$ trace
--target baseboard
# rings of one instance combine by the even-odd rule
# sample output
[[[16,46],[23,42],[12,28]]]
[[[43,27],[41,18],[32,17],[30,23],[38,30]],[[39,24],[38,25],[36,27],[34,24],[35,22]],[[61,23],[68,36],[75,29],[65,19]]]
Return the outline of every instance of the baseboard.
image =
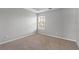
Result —
[[[11,39],[7,41],[1,42],[0,45],[8,43],[19,39],[29,36],[35,34],[35,32],[32,32],[32,33],[24,35]]]
[[[6,41],[0,43],[0,45],[11,42],[25,37],[35,34],[37,32],[32,32],[32,33],[20,36],[10,40]],[[57,36],[51,35],[44,33],[40,33],[38,34],[42,34],[47,36],[59,38],[71,41],[76,42],[76,40],[71,40],[67,38]]]
[[[52,35],[50,35],[46,33],[38,33],[41,34],[52,37],[54,37],[62,39],[71,41],[76,42],[76,40],[71,40],[68,38],[58,36]]]

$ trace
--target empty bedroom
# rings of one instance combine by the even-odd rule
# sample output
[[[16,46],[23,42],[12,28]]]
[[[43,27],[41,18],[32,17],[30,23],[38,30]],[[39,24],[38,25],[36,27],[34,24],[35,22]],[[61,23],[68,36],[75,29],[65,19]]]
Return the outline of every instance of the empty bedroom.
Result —
[[[79,23],[79,8],[0,8],[0,50],[79,50],[79,25],[78,27]]]

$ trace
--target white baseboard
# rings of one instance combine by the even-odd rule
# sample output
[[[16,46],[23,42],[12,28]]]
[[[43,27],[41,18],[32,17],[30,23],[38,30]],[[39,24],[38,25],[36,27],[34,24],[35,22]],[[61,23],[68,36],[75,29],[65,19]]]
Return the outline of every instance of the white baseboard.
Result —
[[[20,36],[13,39],[8,40],[0,43],[0,45],[11,42],[25,37],[35,34],[37,32],[32,32],[32,33]],[[44,33],[40,33],[38,34],[42,34],[47,36],[59,38],[67,40],[76,42],[76,40],[71,40],[67,38],[57,36],[51,35]]]
[[[11,42],[22,38],[35,34],[35,32],[32,32],[32,33],[24,35],[11,39],[8,40],[0,43],[0,45]]]
[[[67,38],[58,36],[52,35],[50,35],[46,33],[38,33],[41,34],[52,37],[61,38],[62,39],[71,41],[76,42],[76,40],[74,40]]]

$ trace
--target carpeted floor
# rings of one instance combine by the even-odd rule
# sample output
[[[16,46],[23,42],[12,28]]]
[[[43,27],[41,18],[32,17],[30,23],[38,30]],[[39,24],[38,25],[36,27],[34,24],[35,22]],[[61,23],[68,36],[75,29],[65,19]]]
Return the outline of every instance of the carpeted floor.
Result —
[[[33,35],[26,37],[25,38],[16,40],[2,45],[0,45],[0,50],[78,50],[79,48],[78,48],[76,43],[71,41],[66,40],[53,37],[51,37],[39,34],[33,34]]]

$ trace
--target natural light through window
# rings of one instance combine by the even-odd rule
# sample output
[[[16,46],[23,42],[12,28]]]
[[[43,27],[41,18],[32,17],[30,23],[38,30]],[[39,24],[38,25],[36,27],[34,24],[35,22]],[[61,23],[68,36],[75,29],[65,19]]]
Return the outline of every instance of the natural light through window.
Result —
[[[38,29],[40,30],[44,30],[45,28],[45,16],[38,16]]]

